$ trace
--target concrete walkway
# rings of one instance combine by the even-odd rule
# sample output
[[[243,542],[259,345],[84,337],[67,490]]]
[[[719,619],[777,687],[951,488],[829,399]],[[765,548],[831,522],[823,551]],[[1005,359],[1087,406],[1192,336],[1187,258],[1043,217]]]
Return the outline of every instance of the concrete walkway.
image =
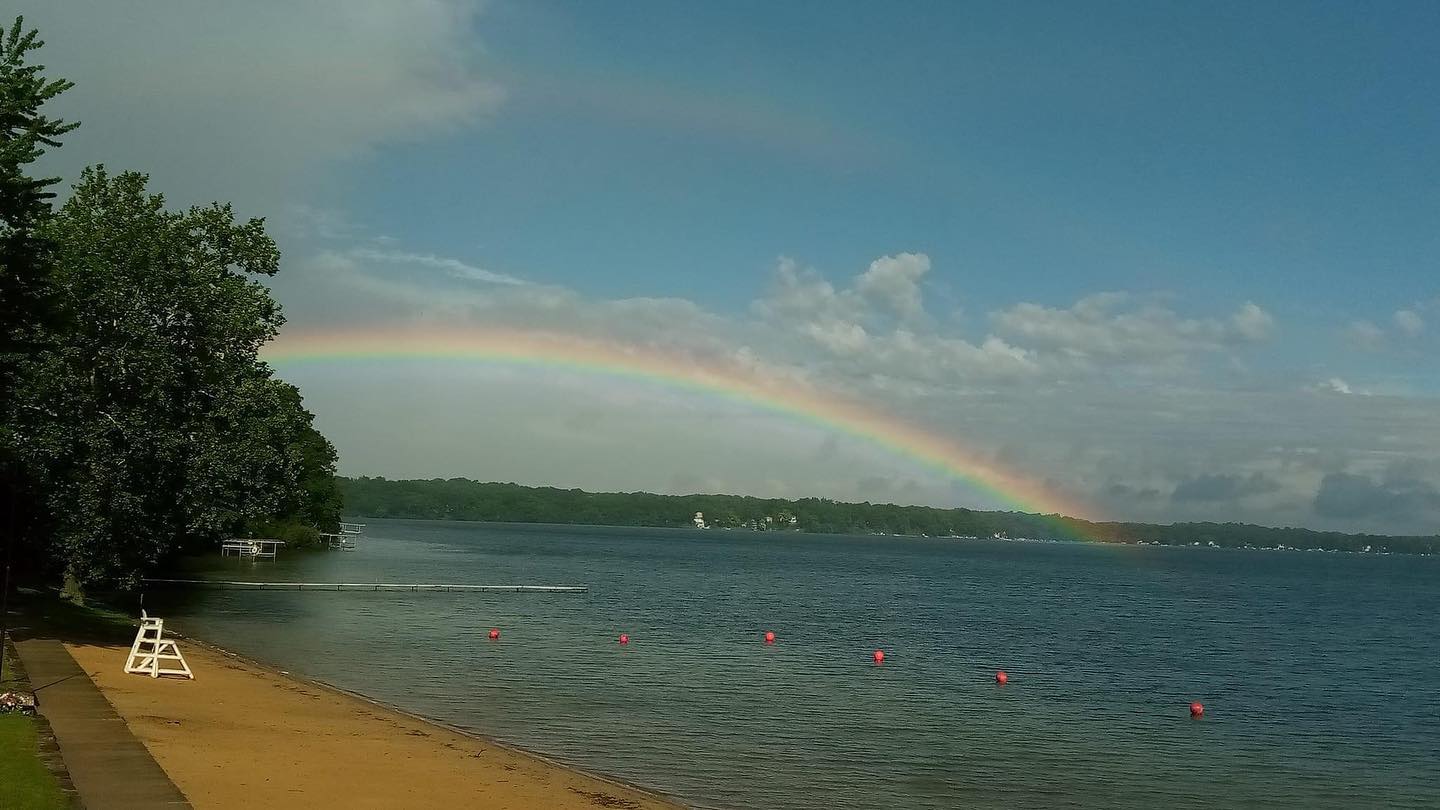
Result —
[[[38,699],[38,707],[51,726],[74,785],[86,810],[141,810],[145,808],[190,808],[188,802],[58,639],[36,638],[14,642]]]

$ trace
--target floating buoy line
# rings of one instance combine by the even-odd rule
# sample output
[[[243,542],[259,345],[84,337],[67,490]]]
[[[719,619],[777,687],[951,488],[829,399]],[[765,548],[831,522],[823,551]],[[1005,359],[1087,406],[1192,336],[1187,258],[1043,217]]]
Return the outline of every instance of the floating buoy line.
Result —
[[[491,592],[572,594],[589,592],[587,585],[490,585],[423,583],[376,583],[227,581],[223,580],[146,578],[145,583],[164,586],[176,585],[248,590],[406,592]],[[1189,703],[1189,716],[1193,719],[1203,719],[1205,712],[1205,706],[1198,701]],[[874,666],[883,666],[887,656],[883,649],[875,649],[870,656]],[[1009,684],[1009,675],[1003,669],[994,673],[994,683],[1000,687]],[[773,646],[778,638],[773,630],[766,630],[762,637],[764,645]],[[498,641],[501,637],[500,628],[491,628],[488,633],[489,640]],[[618,635],[618,645],[629,646],[630,634],[623,632]]]

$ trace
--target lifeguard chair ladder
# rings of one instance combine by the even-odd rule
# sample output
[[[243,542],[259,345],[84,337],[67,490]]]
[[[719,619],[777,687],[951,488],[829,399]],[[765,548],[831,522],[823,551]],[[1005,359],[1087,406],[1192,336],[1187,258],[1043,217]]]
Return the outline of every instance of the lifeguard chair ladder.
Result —
[[[165,674],[194,679],[194,675],[179,650],[176,641],[163,639],[163,619],[149,617],[142,609],[141,623],[125,666],[125,672],[133,674],[149,674],[153,679]]]

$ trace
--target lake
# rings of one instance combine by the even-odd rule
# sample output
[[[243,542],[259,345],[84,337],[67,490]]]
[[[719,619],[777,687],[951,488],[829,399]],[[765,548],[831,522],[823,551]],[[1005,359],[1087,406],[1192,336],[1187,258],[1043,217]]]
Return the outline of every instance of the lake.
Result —
[[[220,591],[146,595],[174,627],[238,652],[566,762],[660,791],[696,805],[726,808],[1195,808],[1440,807],[1440,558],[802,534],[372,520],[358,552],[285,553],[275,562],[206,559],[202,575],[238,579],[589,585],[585,594],[276,592]],[[1205,703],[1204,719],[1188,718],[1190,701]]]

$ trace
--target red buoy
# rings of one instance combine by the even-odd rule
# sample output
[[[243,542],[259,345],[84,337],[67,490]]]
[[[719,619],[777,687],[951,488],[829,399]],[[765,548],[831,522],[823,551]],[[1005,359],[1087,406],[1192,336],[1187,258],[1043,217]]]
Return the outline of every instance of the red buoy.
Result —
[[[885,653],[881,650],[876,649],[873,654],[873,660],[875,665],[879,665],[883,664],[885,657]]]
[[[1189,709],[1191,718],[1199,718],[1203,716],[1205,710],[1203,705],[1199,702],[1191,702]]]
[[[767,631],[764,636],[764,642],[768,645],[774,644],[775,640],[775,633],[772,631]]]
[[[1003,671],[997,671],[995,675],[995,680],[997,684],[1003,686],[1008,682],[1008,676],[1006,672],[1002,670]]]
[[[622,633],[619,637],[619,643],[622,645],[628,645],[629,641],[629,637],[628,634]]]
[[[500,630],[491,628],[488,635],[490,640],[498,640],[500,637]]]

